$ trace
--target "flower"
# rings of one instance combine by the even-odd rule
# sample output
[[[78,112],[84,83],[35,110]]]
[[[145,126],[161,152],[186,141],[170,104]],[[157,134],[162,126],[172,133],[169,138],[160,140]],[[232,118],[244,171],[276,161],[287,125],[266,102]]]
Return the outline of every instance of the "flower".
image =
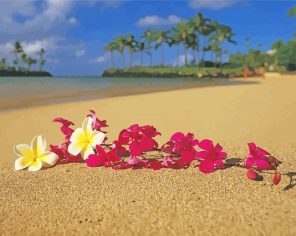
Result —
[[[194,139],[194,134],[192,133],[185,134],[180,132],[176,132],[176,133],[172,135],[172,136],[168,142],[162,146],[162,150],[167,153],[175,155],[177,154],[177,157],[180,157],[180,162],[183,162],[183,168],[185,164],[190,164],[196,157],[197,151],[194,146],[197,146],[199,142],[197,139]]]
[[[140,126],[137,124],[133,124],[135,125],[131,125],[128,129],[123,129],[120,133],[117,141],[116,141],[118,145],[122,146],[125,145],[129,145],[129,149],[131,156],[135,157],[138,156],[142,155],[144,152],[152,150],[153,148],[157,148],[158,144],[153,138],[161,134],[154,128],[155,127],[148,125],[144,126]]]
[[[201,163],[199,164],[199,168],[201,172],[206,173],[210,173],[214,171],[215,170],[215,166],[220,169],[224,169],[224,164],[222,160],[220,159],[224,159],[227,157],[227,153],[222,151],[222,147],[218,144],[214,145],[212,141],[210,140],[204,139],[206,140],[202,140],[199,144],[199,147],[204,150],[197,153],[197,158],[202,159]]]
[[[260,171],[261,170],[267,170],[276,169],[279,164],[279,162],[276,158],[271,156],[270,153],[263,149],[259,147],[257,147],[255,143],[248,143],[249,150],[249,154],[246,158],[245,163],[246,167],[250,168],[254,168]]]
[[[96,154],[92,154],[88,156],[88,157],[85,161],[88,167],[94,167],[103,166],[107,167],[111,166],[112,163],[120,161],[121,159],[118,154],[121,152],[116,149],[117,148],[112,149],[108,152],[105,151],[105,149],[98,145],[96,147]]]
[[[46,141],[43,136],[39,135],[34,137],[31,143],[31,146],[26,144],[19,144],[14,146],[14,151],[19,158],[15,160],[15,168],[16,170],[20,170],[24,169],[28,167],[29,172],[30,171],[36,171],[40,170],[43,166],[47,167],[52,166],[55,164],[58,159],[57,155],[55,153],[48,151],[46,151]]]
[[[247,179],[248,178],[252,180],[256,180],[258,176],[258,175],[254,170],[250,169],[246,172]]]
[[[82,128],[77,128],[72,134],[70,138],[70,144],[68,147],[68,152],[73,155],[75,156],[79,154],[80,153],[84,160],[87,159],[90,154],[95,154],[94,149],[96,146],[102,144],[105,138],[105,134],[99,131],[94,131],[92,128],[92,118],[88,117],[83,121]]]
[[[278,185],[280,183],[281,179],[281,173],[279,172],[275,172],[275,174],[272,180],[272,181],[274,185]]]
[[[90,110],[90,114],[86,116],[93,118],[92,119],[92,125],[93,129],[97,131],[101,131],[102,128],[108,127],[107,122],[106,120],[101,120],[96,117],[96,112],[92,110]]]
[[[57,122],[62,124],[61,129],[60,127],[61,132],[65,135],[67,140],[69,139],[72,134],[74,130],[71,128],[69,127],[75,124],[74,123],[70,121],[60,117],[56,117],[58,118],[53,119],[53,122]]]

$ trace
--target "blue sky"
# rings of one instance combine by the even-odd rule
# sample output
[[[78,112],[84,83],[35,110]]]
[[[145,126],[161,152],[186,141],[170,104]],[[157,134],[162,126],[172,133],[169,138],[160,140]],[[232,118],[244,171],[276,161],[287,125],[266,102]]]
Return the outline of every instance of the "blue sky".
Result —
[[[0,57],[9,56],[13,41],[18,40],[22,41],[26,52],[34,56],[41,46],[47,50],[47,62],[46,69],[56,75],[99,75],[109,64],[109,56],[104,53],[104,45],[118,35],[131,33],[139,37],[147,26],[165,29],[171,27],[180,19],[190,18],[198,12],[202,12],[205,16],[216,20],[233,28],[238,45],[224,45],[231,53],[240,50],[245,50],[245,38],[250,35],[252,46],[256,47],[260,42],[263,50],[268,50],[273,41],[278,39],[289,40],[296,31],[296,19],[287,18],[288,9],[296,5],[296,0],[285,1],[281,0],[270,1],[266,0],[255,1],[251,0],[177,0],[173,1],[165,0],[152,1],[136,0],[131,1],[127,0],[113,1],[105,0],[0,0]],[[177,58],[176,50],[165,48],[166,64],[173,64]],[[153,57],[156,64],[159,60],[159,54],[157,51]],[[139,62],[139,57],[135,55],[135,62]]]

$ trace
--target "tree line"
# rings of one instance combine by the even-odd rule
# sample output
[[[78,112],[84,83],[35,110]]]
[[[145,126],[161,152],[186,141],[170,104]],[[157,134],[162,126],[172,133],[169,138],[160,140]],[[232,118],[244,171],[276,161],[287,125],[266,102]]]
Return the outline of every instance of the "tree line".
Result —
[[[280,40],[273,42],[269,51],[262,51],[261,49],[262,45],[260,43],[256,48],[252,48],[250,42],[251,40],[248,36],[245,40],[246,47],[248,52],[244,54],[239,51],[229,56],[229,62],[232,64],[237,64],[242,65],[249,68],[253,70],[259,67],[264,67],[271,71],[286,71],[284,70],[292,71],[296,71],[296,40],[295,36],[287,42]],[[288,12],[288,16],[292,17],[296,16],[296,7],[292,7]]]
[[[114,68],[114,53],[118,53],[120,55],[122,68],[127,66],[125,55],[125,51],[128,51],[129,55],[129,61],[128,66],[131,67],[134,65],[134,53],[140,53],[140,65],[143,66],[144,62],[144,54],[148,55],[149,59],[149,65],[153,66],[153,55],[156,51],[160,51],[160,65],[165,66],[165,59],[164,46],[175,47],[177,48],[177,66],[181,66],[180,57],[180,47],[182,47],[184,56],[184,62],[185,66],[192,65],[202,65],[205,61],[205,57],[207,53],[212,53],[213,61],[217,64],[222,63],[223,54],[228,52],[222,50],[222,45],[225,41],[236,45],[236,43],[233,39],[234,34],[231,27],[220,23],[211,19],[204,17],[201,13],[197,13],[196,16],[187,20],[181,20],[176,26],[166,30],[149,28],[145,30],[142,36],[137,40],[134,35],[129,34],[115,37],[113,41],[109,42],[105,47],[105,51],[110,54],[110,66]],[[191,51],[194,59],[189,62],[188,53],[189,49]]]
[[[44,48],[41,48],[39,52],[36,54],[40,57],[38,59],[34,58],[26,53],[23,48],[23,47],[19,41],[16,41],[13,46],[12,54],[13,53],[14,54],[14,58],[12,62],[12,65],[9,64],[6,58],[2,58],[0,61],[0,70],[17,71],[27,71],[27,72],[32,70],[32,66],[37,65],[39,69],[35,69],[35,71],[37,70],[41,72],[44,70],[44,66],[46,62],[45,55],[46,52]]]

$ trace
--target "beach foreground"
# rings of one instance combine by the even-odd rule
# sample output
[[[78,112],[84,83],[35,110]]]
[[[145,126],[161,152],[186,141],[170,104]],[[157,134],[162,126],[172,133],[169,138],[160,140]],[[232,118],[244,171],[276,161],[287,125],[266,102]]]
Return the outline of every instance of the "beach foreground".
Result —
[[[197,234],[208,235],[216,234],[265,235],[295,235],[296,205],[295,199],[296,145],[295,137],[296,129],[296,98],[295,94],[296,76],[280,76],[263,79],[254,79],[252,84],[208,87],[112,98],[14,110],[0,111],[0,118],[2,139],[0,145],[1,154],[0,189],[0,234],[65,234],[70,235],[74,233],[83,235],[96,234],[187,235]],[[48,143],[57,144],[63,139],[59,131],[59,126],[50,122],[55,117],[60,116],[71,120],[79,127],[89,109],[95,110],[101,119],[106,119],[110,125],[108,137],[110,141],[117,137],[119,131],[134,123],[154,125],[163,135],[157,140],[162,144],[174,131],[194,132],[199,139],[210,138],[220,143],[229,154],[229,158],[244,158],[247,153],[247,142],[254,141],[260,146],[266,149],[283,162],[279,171],[287,174],[278,186],[272,186],[271,181],[272,175],[265,173],[263,181],[257,182],[246,179],[244,169],[231,168],[208,175],[201,174],[194,166],[184,170],[128,170],[118,171],[102,168],[88,168],[83,164],[74,164],[60,165],[34,174],[26,171],[14,172],[13,167],[14,156],[12,146],[19,143],[29,143],[34,135],[42,134],[47,138]]]

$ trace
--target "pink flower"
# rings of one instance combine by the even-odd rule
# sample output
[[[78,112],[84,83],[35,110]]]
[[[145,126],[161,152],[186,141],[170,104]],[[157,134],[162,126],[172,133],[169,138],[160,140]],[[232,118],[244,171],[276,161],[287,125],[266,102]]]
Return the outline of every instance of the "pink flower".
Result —
[[[122,146],[125,145],[129,145],[129,149],[131,156],[139,156],[146,152],[158,147],[158,143],[153,139],[160,134],[154,127],[149,125],[144,126],[140,126],[137,124],[133,124],[135,125],[132,125],[128,128],[121,131],[118,138],[117,143]]]
[[[257,180],[258,176],[258,174],[253,170],[249,169],[246,173],[247,178],[251,179],[252,180]]]
[[[199,147],[204,150],[197,153],[197,158],[202,160],[199,165],[199,168],[201,172],[206,173],[210,173],[214,171],[215,170],[215,166],[220,169],[224,169],[224,164],[222,160],[226,158],[227,157],[227,153],[222,151],[222,147],[218,144],[217,143],[214,147],[213,141],[205,139],[207,140],[203,140],[199,143]]]
[[[195,148],[198,144],[199,143],[197,139],[194,139],[194,134],[190,133],[186,134],[180,132],[176,132],[178,133],[173,134],[169,141],[165,144],[162,146],[162,150],[167,153],[170,154],[177,156],[175,157],[180,157],[180,161],[179,159],[178,162],[180,165],[182,161],[183,162],[183,166],[191,163],[196,157],[197,151]]]
[[[79,155],[75,156],[69,153],[68,151],[68,147],[70,143],[69,141],[65,141],[65,142],[59,145],[50,145],[50,151],[54,153],[58,156],[58,163],[67,163],[80,162],[81,160],[81,156]]]
[[[96,131],[101,131],[102,128],[109,127],[107,124],[107,121],[105,120],[101,120],[96,117],[96,112],[92,110],[90,110],[90,114],[88,115],[87,116],[87,117],[91,117],[92,119],[92,128]]]
[[[74,123],[68,120],[64,119],[60,117],[53,119],[53,122],[57,122],[62,124],[61,128],[60,129],[62,132],[66,137],[66,139],[69,139],[71,135],[74,131],[73,129],[68,126],[70,126],[74,125]]]
[[[257,147],[255,143],[250,143],[248,144],[249,150],[249,154],[246,158],[245,163],[246,167],[250,168],[254,168],[260,171],[261,170],[266,170],[277,169],[275,168],[279,165],[279,161],[275,158],[270,155],[270,153],[263,149],[259,147]]]
[[[281,179],[281,173],[280,172],[276,172],[272,180],[272,181],[274,185],[278,185],[280,183]]]
[[[92,154],[88,156],[88,157],[85,161],[88,167],[97,167],[101,166],[110,167],[112,164],[121,160],[120,156],[118,154],[118,150],[116,149],[112,149],[108,152],[106,152],[104,148],[102,146],[98,145],[96,147],[96,154]]]

